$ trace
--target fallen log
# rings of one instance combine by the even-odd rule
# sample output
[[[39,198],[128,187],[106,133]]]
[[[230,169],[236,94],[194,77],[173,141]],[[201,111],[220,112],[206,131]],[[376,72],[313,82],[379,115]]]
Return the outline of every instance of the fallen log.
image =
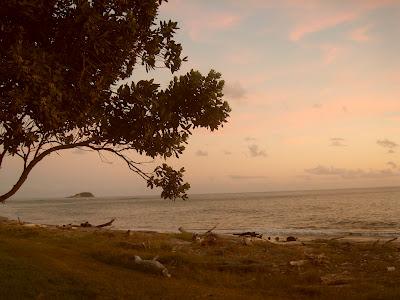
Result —
[[[88,228],[92,227],[101,228],[106,227],[112,225],[112,223],[117,219],[113,218],[108,222],[101,224],[95,226],[90,223],[87,221],[84,222],[78,225],[72,224],[66,224],[57,226],[58,228],[67,229],[77,228],[79,227]]]
[[[210,229],[205,232],[205,234],[209,234],[213,232],[212,231],[219,225],[217,224]]]
[[[114,218],[110,220],[110,221],[103,224],[101,224],[94,227],[100,228],[105,227],[112,225],[112,224],[116,219]]]
[[[216,234],[212,232],[217,226],[218,225],[216,225],[209,229],[204,233],[200,234],[200,233],[191,232],[186,230],[182,227],[179,227],[178,230],[183,234],[191,234],[192,236],[192,241],[199,243],[203,246],[215,244],[217,240],[217,236]]]
[[[147,260],[143,259],[139,256],[135,255],[134,258],[134,263],[139,266],[151,272],[160,274],[166,277],[171,277],[171,276],[167,268],[157,260],[159,258],[157,257],[156,257],[151,260]]]
[[[80,224],[80,227],[92,227],[92,223],[91,225],[88,221],[85,222]]]
[[[251,237],[262,238],[263,235],[259,233],[253,232],[244,232],[242,233],[233,233],[233,235],[244,237]]]
[[[333,241],[345,238],[347,236],[340,236],[338,237],[334,237],[329,239],[329,241]]]
[[[381,239],[377,239],[377,240],[373,242],[372,246],[375,246],[379,244],[380,240]]]
[[[398,237],[394,237],[396,238],[393,238],[389,240],[384,242],[384,245],[388,244],[398,239]]]
[[[179,231],[184,234],[193,234],[193,233],[186,230],[185,230],[182,226],[178,228]]]

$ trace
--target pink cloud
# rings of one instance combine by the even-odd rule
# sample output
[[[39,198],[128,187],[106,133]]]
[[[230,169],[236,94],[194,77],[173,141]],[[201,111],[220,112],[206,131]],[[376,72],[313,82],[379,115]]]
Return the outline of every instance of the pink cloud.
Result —
[[[166,14],[182,18],[179,22],[183,31],[187,33],[192,40],[197,41],[202,41],[219,32],[231,29],[237,25],[242,19],[240,12],[229,10],[214,11],[210,6],[205,5],[199,1],[192,1],[172,0],[161,7],[161,13],[168,13]]]
[[[396,0],[366,0],[339,2],[335,3],[331,2],[314,0],[306,1],[301,0],[289,2],[287,8],[292,9],[292,16],[295,21],[295,25],[289,34],[289,39],[295,42],[299,41],[306,36],[310,34],[315,33],[357,20],[367,13],[378,8],[396,3]],[[353,32],[354,39],[362,40],[364,41],[368,38],[366,34],[366,28],[361,28]]]
[[[232,28],[236,26],[240,22],[241,18],[239,15],[233,13],[225,12],[221,12],[219,13],[210,13],[205,15],[199,16],[194,16],[188,20],[186,25],[188,34],[192,40],[197,41],[203,40],[208,36],[220,31],[224,31]]]
[[[318,32],[330,28],[334,27],[340,24],[354,20],[358,14],[350,12],[342,13],[317,19],[313,17],[296,26],[291,32],[289,37],[291,41],[298,41],[308,34]]]
[[[353,30],[349,33],[349,38],[354,41],[359,42],[368,42],[371,38],[368,33],[370,26],[365,26],[363,27],[357,28]]]
[[[395,100],[383,100],[379,98],[371,98],[359,96],[352,98],[349,95],[349,99],[345,97],[327,102],[323,106],[318,109],[311,107],[306,107],[302,109],[298,109],[293,111],[288,111],[276,116],[274,120],[270,120],[275,124],[285,124],[286,128],[290,127],[298,129],[316,125],[323,126],[326,124],[339,123],[346,120],[365,119],[372,117],[382,117],[386,112],[400,111],[400,104]],[[344,107],[348,108],[345,110],[342,108]]]

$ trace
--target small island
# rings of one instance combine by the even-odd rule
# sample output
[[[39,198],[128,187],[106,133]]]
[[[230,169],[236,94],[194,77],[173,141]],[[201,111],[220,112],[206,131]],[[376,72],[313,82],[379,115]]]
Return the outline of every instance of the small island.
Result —
[[[68,198],[91,198],[96,197],[90,192],[82,192],[71,196],[65,197]]]

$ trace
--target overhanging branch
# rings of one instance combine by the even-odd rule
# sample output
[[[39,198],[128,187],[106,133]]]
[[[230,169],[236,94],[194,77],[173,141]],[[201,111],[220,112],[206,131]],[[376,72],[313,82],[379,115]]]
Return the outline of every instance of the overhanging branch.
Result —
[[[118,150],[108,147],[104,146],[86,145],[85,147],[89,148],[98,152],[103,151],[109,152],[117,156],[123,160],[127,165],[130,170],[136,173],[141,177],[146,180],[150,179],[150,174],[141,170],[141,169],[137,167],[137,165],[141,164],[132,160],[127,156],[122,153],[124,150],[128,150],[125,148]]]

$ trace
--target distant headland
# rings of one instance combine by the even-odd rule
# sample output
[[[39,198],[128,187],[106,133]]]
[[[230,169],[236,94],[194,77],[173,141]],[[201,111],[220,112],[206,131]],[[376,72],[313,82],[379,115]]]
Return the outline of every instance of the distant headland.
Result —
[[[74,195],[66,197],[67,198],[91,198],[96,197],[90,192],[80,192],[82,193],[78,193]]]

